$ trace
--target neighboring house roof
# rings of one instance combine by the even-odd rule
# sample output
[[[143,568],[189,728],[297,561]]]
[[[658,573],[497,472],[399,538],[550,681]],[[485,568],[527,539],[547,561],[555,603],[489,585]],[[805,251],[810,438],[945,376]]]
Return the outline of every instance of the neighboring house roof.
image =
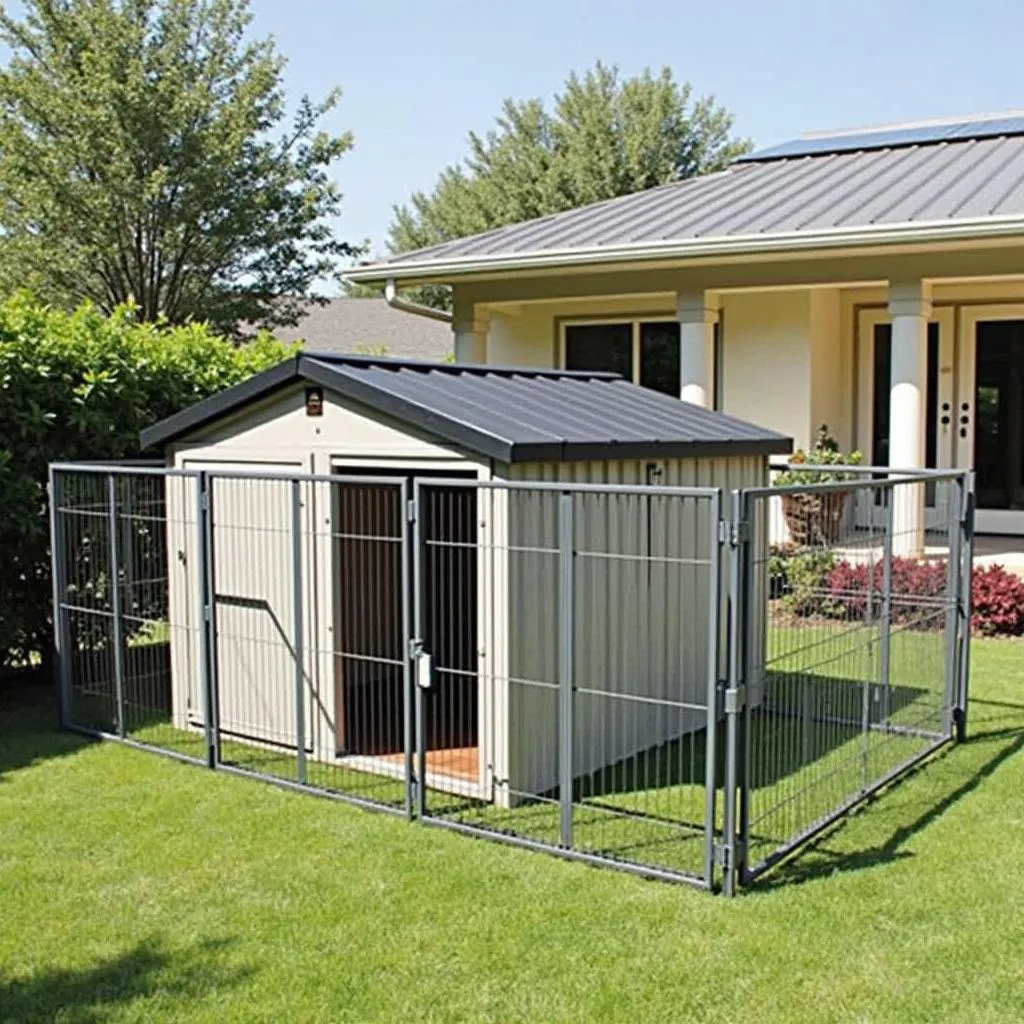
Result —
[[[401,255],[388,262],[356,268],[349,275],[355,280],[427,278],[503,268],[553,266],[660,257],[678,257],[978,237],[1024,233],[1024,115],[989,115],[967,120],[931,122],[806,137],[741,158],[721,172],[693,178]]]
[[[445,358],[453,349],[451,324],[394,309],[383,298],[338,297],[327,300],[326,304],[309,303],[307,311],[296,326],[276,328],[273,333],[284,342],[303,340],[305,349],[340,354],[361,352],[376,353],[383,345],[387,355],[417,359],[438,360]]]
[[[505,462],[687,457],[735,454],[783,454],[792,450],[791,438],[635,385],[612,373],[559,371],[340,356],[304,353],[150,427],[140,433],[143,448],[164,445],[297,382],[307,381],[479,455]]]

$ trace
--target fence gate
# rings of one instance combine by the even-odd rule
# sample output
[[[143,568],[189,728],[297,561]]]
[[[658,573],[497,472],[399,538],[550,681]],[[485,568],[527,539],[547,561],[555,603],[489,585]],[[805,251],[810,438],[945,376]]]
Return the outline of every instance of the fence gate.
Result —
[[[763,487],[735,493],[733,519],[744,527],[735,533],[731,601],[738,610],[731,640],[730,690],[740,697],[738,714],[731,718],[727,753],[727,825],[734,840],[735,878],[726,875],[725,885],[751,881],[841,817],[845,812],[963,731],[966,713],[972,520],[971,480],[967,473],[894,474],[884,470],[860,470],[856,481],[793,487]]]
[[[415,484],[414,568],[419,810],[423,820],[595,862],[612,862],[643,874],[713,885],[720,616],[719,493],[709,489],[647,488],[420,479]]]

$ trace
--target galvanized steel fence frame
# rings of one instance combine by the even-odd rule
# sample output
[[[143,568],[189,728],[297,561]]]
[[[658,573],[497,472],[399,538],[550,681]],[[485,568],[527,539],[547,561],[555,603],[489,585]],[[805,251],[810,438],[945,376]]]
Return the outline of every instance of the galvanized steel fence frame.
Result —
[[[58,708],[61,726],[187,761],[531,849],[732,894],[805,845],[863,801],[965,731],[969,672],[970,577],[974,509],[972,474],[949,471],[899,472],[877,467],[847,467],[850,479],[841,483],[739,489],[526,482],[340,472],[328,475],[58,462],[50,467],[51,535]],[[887,651],[892,631],[892,509],[898,493],[927,487],[944,493],[947,582],[931,615],[943,614],[941,724],[882,773],[863,775],[812,816],[788,813],[781,831],[759,838],[751,804],[764,796],[758,765],[776,758],[791,773],[809,772],[822,734],[846,713],[831,706],[800,712],[804,760],[795,748],[781,756],[757,730],[766,715],[795,715],[793,708],[773,706],[769,670],[768,535],[762,527],[769,503],[787,494],[823,496],[855,491],[883,511],[881,588],[875,594],[875,561],[868,570],[867,627]],[[221,729],[226,698],[217,679],[229,670],[217,599],[218,493],[245,487],[278,497],[278,548],[292,622],[277,625],[288,663],[292,726],[280,751],[257,738],[255,758]],[[392,495],[397,514],[357,516],[350,539],[359,554],[395,572],[398,591],[383,614],[401,650],[347,650],[343,639],[312,641],[311,617],[320,598],[306,575],[313,560],[344,539],[333,494],[343,487]],[[365,787],[365,765],[325,764],[309,736],[319,728],[309,677],[317,662],[368,665],[390,678],[390,717],[401,703],[401,744],[388,775]],[[681,658],[701,663],[700,697],[650,691],[633,667],[603,670],[590,644],[629,644],[614,629],[643,629],[667,593],[674,622],[663,625],[664,663]],[[441,783],[444,751],[431,748],[427,732],[456,736],[436,711],[446,672],[476,692],[476,729],[507,729],[504,738],[472,736],[480,767],[473,786]],[[194,666],[201,709],[184,735],[167,721],[171,668],[151,640],[162,631],[200,653]],[[524,757],[532,781],[517,786],[506,750],[503,774],[495,752],[513,743],[513,688],[543,697],[518,730],[551,728],[548,747]],[[172,559],[195,559],[194,620],[171,622],[169,586]],[[613,624],[616,613],[592,601],[593,578],[636,599],[645,577],[649,604]],[[437,619],[445,585],[449,604],[470,609],[488,635],[444,642],[442,632],[463,627]],[[552,656],[534,678],[517,678],[510,652],[519,634]],[[453,534],[428,503],[439,493],[470,495]],[[846,683],[888,694],[888,661],[856,668]],[[874,734],[895,735],[901,727],[869,710],[862,734],[841,736],[869,746]],[[509,523],[518,507],[534,509],[536,534],[511,535]],[[552,615],[543,629],[515,610],[539,603]],[[266,543],[257,517],[250,546],[233,552],[257,556]],[[472,598],[453,589],[472,563]],[[193,546],[172,553],[171,526]],[[102,708],[92,719],[80,712],[84,696]],[[667,538],[686,535],[656,548],[654,522]],[[685,602],[689,592],[700,595],[700,617]],[[447,563],[430,563],[445,547],[455,552]],[[167,492],[179,493],[172,520]],[[795,677],[816,666],[786,668]]]

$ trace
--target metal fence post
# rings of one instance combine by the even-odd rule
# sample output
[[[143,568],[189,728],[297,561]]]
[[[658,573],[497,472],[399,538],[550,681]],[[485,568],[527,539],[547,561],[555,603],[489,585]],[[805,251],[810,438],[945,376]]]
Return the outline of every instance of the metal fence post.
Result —
[[[400,482],[399,496],[401,509],[399,554],[400,564],[403,667],[402,671],[403,739],[405,759],[405,783],[404,808],[407,818],[413,817],[414,765],[414,704],[412,660],[412,616],[411,612],[412,572],[409,541],[410,531],[415,521],[416,506],[409,496],[409,480],[404,476]]]
[[[117,538],[118,534],[117,509],[117,481],[114,474],[108,474],[108,514],[110,589],[110,597],[112,621],[112,637],[116,709],[116,728],[119,738],[125,738],[124,681],[124,643],[120,593],[120,570]]]
[[[63,490],[60,475],[50,466],[49,471],[48,493],[49,499],[52,591],[53,595],[54,668],[57,697],[58,721],[61,728],[66,728],[71,721],[70,668],[71,655],[67,616],[63,606],[66,589],[67,567],[64,534],[60,527],[60,513]]]
[[[883,515],[883,571],[879,629],[879,708],[880,724],[887,728],[889,723],[890,703],[891,623],[892,605],[892,577],[895,489],[900,484],[891,482],[882,491],[884,498]]]
[[[726,733],[722,859],[723,877],[723,891],[726,896],[734,896],[736,889],[737,875],[736,852],[738,823],[739,751],[739,698],[742,693],[741,682],[742,669],[741,632],[742,577],[741,554],[737,546],[742,508],[741,491],[732,491],[729,557],[729,610],[728,677],[724,708]]]
[[[303,605],[302,539],[301,518],[302,514],[301,485],[300,480],[291,480],[292,512],[293,639],[295,674],[295,730],[297,782],[305,784],[307,776],[304,701],[305,694],[303,630],[304,626]]]
[[[574,592],[574,496],[567,491],[559,494],[559,606],[560,644],[558,680],[559,686],[559,784],[560,806],[560,843],[563,848],[572,849],[573,813],[573,797],[574,675],[573,660],[574,626],[573,608]]]
[[[425,631],[423,546],[424,542],[423,532],[425,521],[425,488],[422,480],[416,477],[413,482],[413,548],[412,552],[414,636],[409,654],[418,659],[422,656]],[[417,666],[415,693],[415,719],[416,777],[415,782],[416,814],[421,818],[426,817],[426,705],[427,695],[419,677],[419,666]]]
[[[715,861],[715,825],[717,786],[717,739],[718,697],[721,665],[721,606],[724,594],[721,584],[721,549],[723,542],[722,491],[717,489],[710,501],[709,572],[709,591],[711,606],[709,611],[705,746],[705,827],[704,880],[711,889],[714,885]]]
[[[959,675],[957,662],[958,648],[958,633],[960,610],[960,587],[962,583],[962,570],[960,547],[964,506],[962,489],[958,480],[947,482],[947,505],[949,509],[946,595],[947,609],[945,624],[946,640],[945,666],[946,676],[943,703],[943,730],[947,735],[951,734],[954,724]]]
[[[971,471],[963,475],[960,484],[962,491],[960,532],[961,530],[960,603],[959,613],[960,617],[959,641],[958,688],[955,713],[956,737],[960,743],[966,739],[970,666],[970,640],[972,605],[975,498],[975,473]]]
[[[214,590],[213,541],[212,517],[213,511],[211,480],[206,472],[200,472],[197,477],[196,507],[199,562],[197,577],[200,592],[201,618],[200,668],[202,692],[204,703],[204,730],[208,767],[216,768],[220,758],[216,669],[217,665]]]

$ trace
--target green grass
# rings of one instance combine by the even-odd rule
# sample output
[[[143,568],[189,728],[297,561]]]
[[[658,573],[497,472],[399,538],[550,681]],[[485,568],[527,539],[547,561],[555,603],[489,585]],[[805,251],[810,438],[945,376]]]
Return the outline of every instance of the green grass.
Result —
[[[49,706],[0,706],[0,1021],[641,1021],[1020,1021],[1024,989],[1024,644],[1002,641],[976,641],[969,742],[946,751],[740,898],[733,901],[454,835],[112,745],[54,732]]]

